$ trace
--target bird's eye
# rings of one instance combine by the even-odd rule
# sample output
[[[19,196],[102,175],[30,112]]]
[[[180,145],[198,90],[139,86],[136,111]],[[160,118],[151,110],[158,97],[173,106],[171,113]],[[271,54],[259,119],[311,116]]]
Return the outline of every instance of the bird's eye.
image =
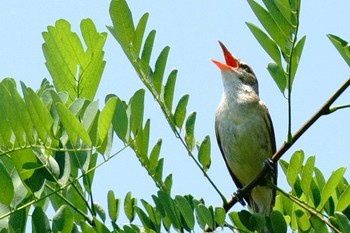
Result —
[[[248,73],[253,73],[253,72],[250,67],[246,64],[245,63],[241,63],[240,66],[240,67]]]

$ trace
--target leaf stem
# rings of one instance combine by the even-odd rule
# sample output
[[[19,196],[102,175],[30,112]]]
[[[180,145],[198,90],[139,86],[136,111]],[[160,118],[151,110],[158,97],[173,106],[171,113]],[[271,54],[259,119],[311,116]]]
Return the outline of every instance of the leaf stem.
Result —
[[[292,43],[292,45],[290,53],[288,57],[287,72],[288,77],[287,79],[288,97],[287,95],[288,105],[288,125],[287,140],[288,144],[292,139],[292,94],[291,96],[292,90],[292,79],[293,61],[292,63],[295,47],[297,42],[297,38],[299,26],[300,3],[300,1],[297,1],[297,6],[295,7],[296,11],[296,20],[295,31]]]
[[[345,105],[331,106],[329,109],[329,113],[332,113],[338,110],[345,108],[349,108],[350,106],[350,104],[343,104]]]

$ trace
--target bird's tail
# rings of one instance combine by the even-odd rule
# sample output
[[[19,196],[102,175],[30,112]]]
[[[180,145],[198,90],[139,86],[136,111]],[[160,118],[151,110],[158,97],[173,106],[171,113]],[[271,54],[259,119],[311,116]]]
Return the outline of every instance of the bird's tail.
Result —
[[[275,191],[272,189],[266,186],[255,186],[257,187],[253,188],[250,194],[249,199],[249,207],[251,208],[252,212],[261,214],[268,217],[272,210],[275,200]],[[269,233],[269,231],[266,227],[260,231],[258,232],[261,233]]]

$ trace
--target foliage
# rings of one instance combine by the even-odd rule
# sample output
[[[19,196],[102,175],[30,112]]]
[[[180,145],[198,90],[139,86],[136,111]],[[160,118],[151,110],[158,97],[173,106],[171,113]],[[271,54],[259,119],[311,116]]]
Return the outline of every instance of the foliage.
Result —
[[[226,213],[225,207],[207,206],[203,199],[198,200],[190,195],[171,195],[172,175],[163,177],[164,158],[160,158],[162,139],[158,140],[150,150],[149,137],[151,128],[150,119],[144,120],[144,102],[146,90],[154,97],[170,127],[196,165],[219,195],[225,205],[227,201],[206,173],[210,166],[211,140],[209,136],[198,142],[195,135],[196,112],[186,113],[190,95],[185,94],[174,104],[174,99],[177,71],[173,70],[165,79],[165,69],[170,47],[165,47],[159,54],[152,69],[150,62],[156,31],[152,29],[144,39],[149,13],[142,15],[135,28],[132,14],[125,0],[111,0],[110,13],[112,25],[107,28],[120,45],[146,89],[137,90],[127,102],[114,94],[106,95],[104,106],[100,109],[99,104],[94,98],[105,66],[103,46],[108,33],[99,33],[90,19],[81,20],[82,41],[76,33],[71,31],[69,22],[60,19],[44,33],[43,53],[54,84],[44,79],[39,89],[35,91],[20,82],[21,94],[14,79],[6,78],[0,82],[0,223],[1,232],[25,232],[30,210],[32,210],[31,219],[32,232],[156,232],[169,231],[190,232],[199,228],[205,231],[214,230],[219,227],[251,232],[266,227],[272,232],[287,232],[288,227],[301,232],[350,232],[350,187],[344,176],[345,168],[338,168],[327,180],[315,165],[315,156],[305,158],[303,151],[296,151],[289,162],[281,160],[280,164],[291,189],[288,193],[276,187],[279,192],[274,210],[269,217],[243,211]],[[268,65],[268,69],[281,92],[288,92],[289,100],[294,78],[306,38],[297,39],[300,5],[300,1],[263,1],[266,9],[253,0],[249,3],[267,33],[253,24],[247,23],[253,34],[274,62]],[[159,190],[152,197],[152,203],[141,199],[139,204],[129,191],[123,199],[110,190],[107,195],[107,211],[93,200],[92,186],[95,170],[123,151],[126,147],[130,147]],[[327,35],[349,66],[350,56],[348,43],[337,36]],[[124,145],[118,152],[111,154],[111,148],[115,135]],[[118,223],[118,218],[123,213],[129,221],[128,225]],[[55,212],[50,220],[46,213],[50,203]],[[98,155],[104,160],[97,165]]]

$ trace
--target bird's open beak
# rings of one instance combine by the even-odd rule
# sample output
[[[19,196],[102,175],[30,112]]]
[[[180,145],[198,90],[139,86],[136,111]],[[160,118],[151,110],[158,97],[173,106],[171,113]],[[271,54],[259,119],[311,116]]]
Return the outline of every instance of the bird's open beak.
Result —
[[[220,68],[220,70],[234,70],[238,69],[239,66],[237,61],[221,41],[218,41],[223,51],[226,63],[227,64],[214,60],[215,59],[210,60]]]

